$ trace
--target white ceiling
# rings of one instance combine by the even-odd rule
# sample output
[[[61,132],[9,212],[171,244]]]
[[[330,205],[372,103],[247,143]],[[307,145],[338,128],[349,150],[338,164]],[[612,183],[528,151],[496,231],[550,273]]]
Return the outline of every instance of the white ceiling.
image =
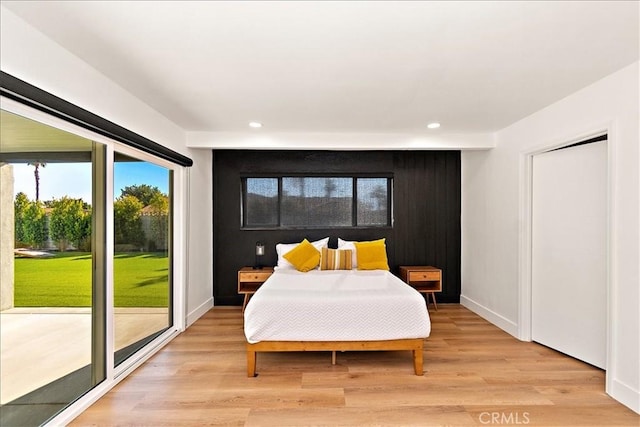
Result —
[[[307,2],[103,1],[1,2],[4,6],[187,131],[246,132],[250,121],[260,121],[269,132],[339,132],[424,134],[430,121],[442,122],[440,132],[469,134],[494,132],[639,59],[639,14],[637,1],[445,2],[355,2]]]

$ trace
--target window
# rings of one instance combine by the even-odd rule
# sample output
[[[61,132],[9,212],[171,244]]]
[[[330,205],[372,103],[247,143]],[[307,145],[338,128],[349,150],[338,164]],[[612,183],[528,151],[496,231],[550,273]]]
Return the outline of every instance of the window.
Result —
[[[328,227],[384,227],[391,226],[391,201],[392,177],[355,177],[333,176],[314,177],[304,176],[284,176],[282,177],[247,177],[242,179],[242,227],[247,228],[305,228]]]

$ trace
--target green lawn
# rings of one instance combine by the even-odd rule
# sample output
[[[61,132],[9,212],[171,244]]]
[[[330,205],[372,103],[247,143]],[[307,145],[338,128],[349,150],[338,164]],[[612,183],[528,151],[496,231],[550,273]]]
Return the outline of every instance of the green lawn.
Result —
[[[14,307],[91,307],[91,257],[90,253],[67,252],[58,254],[49,258],[15,258],[15,270]],[[115,255],[114,266],[115,285],[114,298],[116,307],[168,307],[169,288],[168,283],[169,258],[164,254],[147,253],[123,253]]]

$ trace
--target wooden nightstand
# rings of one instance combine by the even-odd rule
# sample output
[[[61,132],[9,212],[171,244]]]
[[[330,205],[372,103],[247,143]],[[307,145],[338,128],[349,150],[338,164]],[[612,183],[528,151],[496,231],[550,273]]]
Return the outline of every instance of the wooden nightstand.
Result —
[[[263,267],[260,269],[255,269],[252,267],[243,267],[238,272],[238,294],[244,294],[244,300],[242,308],[243,313],[249,299],[266,280],[272,275],[274,270],[273,267]]]
[[[442,270],[435,267],[429,266],[400,266],[399,269],[401,279],[416,289],[418,292],[426,294],[427,305],[428,303],[428,295],[431,294],[435,309],[437,310],[435,292],[442,292]]]

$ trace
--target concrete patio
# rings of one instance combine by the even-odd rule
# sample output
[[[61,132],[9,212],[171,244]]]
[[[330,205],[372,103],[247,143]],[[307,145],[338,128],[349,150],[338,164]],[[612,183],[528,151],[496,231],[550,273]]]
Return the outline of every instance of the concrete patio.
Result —
[[[91,363],[91,313],[89,308],[13,308],[0,312],[0,405],[11,401]],[[117,308],[115,312],[115,350],[123,348],[167,327],[168,319],[168,308]]]

